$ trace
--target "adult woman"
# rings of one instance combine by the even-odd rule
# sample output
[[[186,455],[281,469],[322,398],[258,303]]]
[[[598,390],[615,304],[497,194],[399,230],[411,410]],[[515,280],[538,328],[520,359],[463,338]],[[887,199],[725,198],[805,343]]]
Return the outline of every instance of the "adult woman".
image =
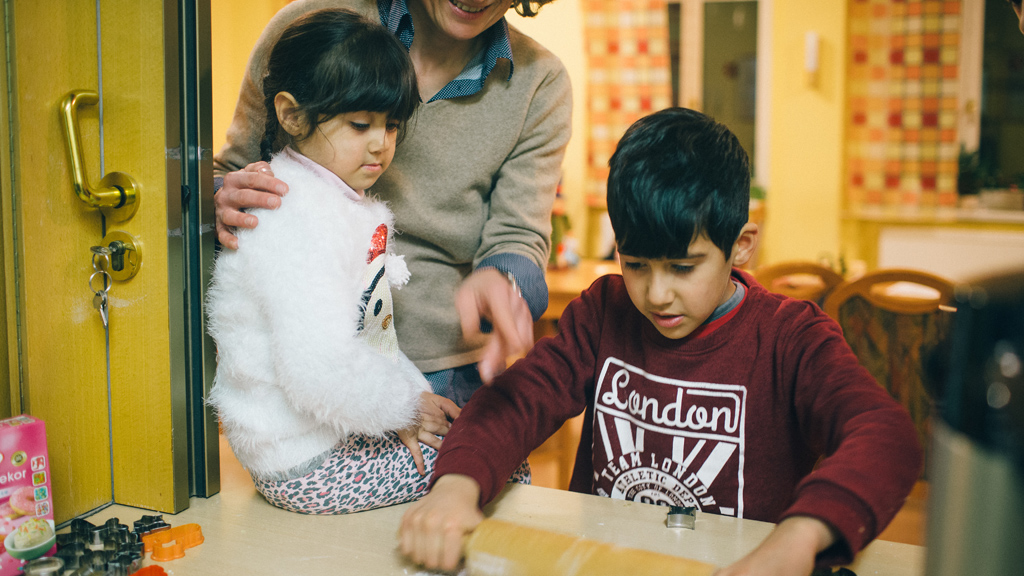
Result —
[[[379,19],[409,48],[423,103],[412,120],[391,166],[370,192],[387,201],[396,215],[397,252],[405,255],[412,277],[408,286],[394,296],[400,347],[427,377],[435,392],[463,404],[477,387],[500,370],[506,357],[532,345],[532,319],[542,314],[548,298],[542,272],[550,245],[550,213],[561,162],[570,133],[571,91],[566,71],[555,56],[505,23],[504,14],[511,6],[526,14],[547,1],[501,0],[300,0],[288,5],[270,21],[253,51],[225,148],[216,156],[215,171],[226,174],[216,197],[219,240],[230,249],[238,245],[229,227],[255,227],[256,218],[239,210],[246,207],[277,208],[287,186],[270,176],[264,163],[249,164],[258,158],[258,140],[264,123],[260,84],[266,67],[267,50],[288,23],[311,10],[330,7],[349,8]],[[495,336],[487,342],[480,334],[481,319],[493,323]]]

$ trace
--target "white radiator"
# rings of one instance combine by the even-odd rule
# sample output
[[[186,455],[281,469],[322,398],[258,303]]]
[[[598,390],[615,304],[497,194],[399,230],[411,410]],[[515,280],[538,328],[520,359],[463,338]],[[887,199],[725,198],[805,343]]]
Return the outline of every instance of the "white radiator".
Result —
[[[954,281],[962,281],[996,272],[1012,269],[1024,269],[1024,231],[1004,231],[910,228],[882,228],[879,239],[878,268],[910,268],[927,271]]]

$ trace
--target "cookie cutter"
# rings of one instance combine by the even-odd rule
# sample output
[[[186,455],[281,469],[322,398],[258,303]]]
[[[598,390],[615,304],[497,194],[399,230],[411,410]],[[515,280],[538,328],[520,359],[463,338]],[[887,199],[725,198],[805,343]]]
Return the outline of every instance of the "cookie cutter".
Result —
[[[203,543],[204,538],[199,524],[192,523],[144,534],[142,538],[145,552],[151,552],[151,561],[164,562],[180,558],[185,556],[185,550]]]
[[[23,576],[61,576],[64,570],[64,561],[57,557],[43,557],[31,561],[24,565],[22,569]]]
[[[163,520],[162,515],[144,515],[138,520],[133,522],[134,532],[141,536],[151,533],[163,530],[170,529],[171,526]]]
[[[692,530],[695,529],[696,511],[696,507],[669,506],[666,522],[666,526],[670,528],[684,528]]]
[[[142,576],[166,576],[166,572],[160,566],[150,566],[140,569],[144,553],[151,553],[152,561],[163,562],[183,557],[185,549],[200,545],[204,540],[199,524],[188,524],[173,528],[157,515],[144,517],[134,522],[135,530],[131,531],[116,518],[112,518],[100,525],[95,525],[83,519],[74,519],[71,523],[69,532],[57,534],[57,551],[54,557],[63,563],[64,572],[68,574],[88,574],[92,576],[126,576],[130,574]],[[45,570],[46,566],[40,563],[39,570]],[[30,568],[30,563],[24,566]]]
[[[134,573],[141,565],[143,554],[143,545],[137,534],[131,531],[116,518],[111,518],[101,525],[95,525],[83,519],[74,519],[71,523],[69,532],[57,534],[57,550],[55,556],[63,562],[65,572],[86,570],[89,574],[115,576]]]

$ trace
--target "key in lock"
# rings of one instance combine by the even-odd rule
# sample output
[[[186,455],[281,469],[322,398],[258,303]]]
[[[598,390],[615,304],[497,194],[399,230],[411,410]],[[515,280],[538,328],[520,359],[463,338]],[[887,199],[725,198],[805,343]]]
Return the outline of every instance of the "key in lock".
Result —
[[[141,245],[136,238],[124,232],[116,231],[108,234],[103,240],[103,244],[91,248],[94,255],[94,267],[98,266],[108,272],[114,281],[125,281],[135,276],[141,267]]]
[[[115,240],[109,244],[110,260],[112,271],[117,272],[123,271],[125,267],[125,255],[130,249],[124,242]]]
[[[110,271],[121,272],[125,270],[125,254],[134,249],[122,241],[112,241],[108,247],[100,246],[95,246],[91,247],[91,251],[96,255],[104,256],[110,264]]]

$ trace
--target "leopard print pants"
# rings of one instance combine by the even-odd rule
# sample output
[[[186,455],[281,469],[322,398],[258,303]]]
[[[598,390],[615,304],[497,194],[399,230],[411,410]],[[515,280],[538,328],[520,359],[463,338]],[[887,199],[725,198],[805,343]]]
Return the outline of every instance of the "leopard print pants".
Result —
[[[318,468],[301,477],[283,481],[270,481],[254,478],[256,489],[273,505],[286,510],[307,514],[345,514],[403,503],[418,499],[426,494],[437,452],[432,448],[421,444],[427,476],[420,476],[410,452],[393,432],[383,437],[352,435],[339,443]],[[525,461],[513,474],[510,482],[529,484],[531,476],[529,464]]]

